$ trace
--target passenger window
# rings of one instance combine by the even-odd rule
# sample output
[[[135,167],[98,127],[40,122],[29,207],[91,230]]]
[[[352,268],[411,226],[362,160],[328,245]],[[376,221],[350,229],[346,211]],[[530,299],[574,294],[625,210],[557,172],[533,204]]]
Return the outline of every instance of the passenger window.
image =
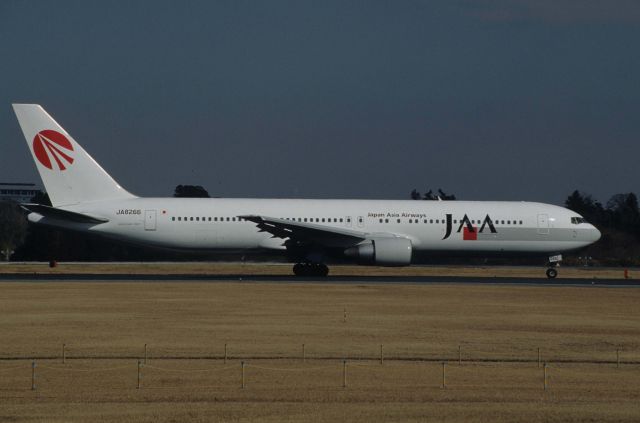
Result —
[[[343,218],[339,218],[339,222],[342,223],[343,223]]]
[[[427,223],[427,219],[424,219],[424,223],[426,224]]]
[[[389,223],[389,219],[387,217],[385,220],[385,223]]]
[[[401,223],[401,219],[397,219],[397,223]]]
[[[411,218],[410,220],[409,218],[409,223],[413,223]]]
[[[383,219],[379,219],[379,223],[383,223]]]
[[[193,221],[195,219],[192,217],[190,217],[190,221]]]

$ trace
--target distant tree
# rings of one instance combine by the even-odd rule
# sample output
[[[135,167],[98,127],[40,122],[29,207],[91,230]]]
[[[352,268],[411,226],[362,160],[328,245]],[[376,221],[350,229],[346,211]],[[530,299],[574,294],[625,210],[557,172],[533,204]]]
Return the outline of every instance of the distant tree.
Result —
[[[0,249],[3,253],[5,260],[8,261],[15,248],[21,245],[24,241],[27,231],[27,222],[20,206],[12,202],[0,202]]]
[[[573,211],[582,215],[586,215],[590,214],[593,210],[594,202],[591,196],[587,194],[582,193],[576,189],[565,201],[565,207]]]
[[[634,193],[629,193],[625,194],[615,194],[607,203],[607,209],[611,215],[613,226],[621,230],[635,234],[636,236],[640,236],[640,211],[638,205],[638,199]]]
[[[208,198],[210,197],[208,193],[202,186],[186,185],[178,185],[175,189],[173,197],[190,198]]]
[[[456,200],[456,199],[455,195],[451,194],[452,195],[447,194],[441,189],[439,187],[438,191],[439,195],[438,196],[440,199],[450,201]]]
[[[420,192],[413,188],[410,195],[412,200],[420,200],[418,199],[427,200],[456,200],[455,195],[450,195],[445,193],[442,189],[438,189],[438,194],[434,194],[432,189],[428,190],[425,194],[421,196]]]
[[[610,223],[610,218],[609,211],[605,209],[601,203],[593,199],[591,195],[576,190],[571,194],[569,195],[565,201],[565,207],[583,216],[590,222],[596,224],[608,226]]]

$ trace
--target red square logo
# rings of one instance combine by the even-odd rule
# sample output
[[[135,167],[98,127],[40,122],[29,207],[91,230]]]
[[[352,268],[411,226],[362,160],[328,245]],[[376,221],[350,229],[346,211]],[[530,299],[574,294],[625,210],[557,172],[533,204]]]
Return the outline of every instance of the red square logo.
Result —
[[[463,240],[477,240],[477,233],[478,229],[474,225],[473,230],[471,230],[465,225],[463,228]]]

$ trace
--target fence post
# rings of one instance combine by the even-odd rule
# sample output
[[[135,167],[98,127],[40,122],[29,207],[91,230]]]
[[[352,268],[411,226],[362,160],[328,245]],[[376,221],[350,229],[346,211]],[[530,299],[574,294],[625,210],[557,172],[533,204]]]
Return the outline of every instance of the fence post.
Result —
[[[141,379],[142,375],[141,374],[142,362],[139,358],[138,360],[137,369],[137,389],[140,389],[141,387]]]
[[[147,345],[145,342],[144,347],[144,364],[147,364]]]
[[[458,358],[459,366],[461,366],[461,345],[459,345],[458,348]]]
[[[66,351],[65,349],[66,345],[64,342],[62,345],[62,363],[65,364],[66,360]]]
[[[245,363],[243,360],[241,363],[241,388],[244,389],[245,387]]]
[[[343,323],[346,323],[347,319],[347,313],[346,308],[344,308],[343,321]]]
[[[383,365],[384,358],[383,351],[383,344],[380,344],[380,365]]]
[[[343,388],[346,388],[347,384],[347,361],[345,360],[343,360]]]
[[[620,353],[619,355],[620,350],[618,349],[616,349],[616,356],[617,368],[621,367],[620,366]]]
[[[35,378],[36,376],[35,370],[36,368],[36,362],[34,359],[32,362],[32,371],[31,386],[31,390],[36,390]]]
[[[541,356],[540,349],[538,346],[537,351],[537,355],[538,369],[541,365]]]
[[[546,392],[547,388],[547,364],[545,361],[544,365],[543,382],[543,388]]]
[[[306,361],[306,354],[305,349],[305,345],[303,342],[302,347],[302,359],[303,365]]]
[[[442,382],[441,389],[446,389],[446,363],[444,362],[442,362]]]
[[[224,363],[226,366],[227,362],[227,343],[225,343],[224,346]]]

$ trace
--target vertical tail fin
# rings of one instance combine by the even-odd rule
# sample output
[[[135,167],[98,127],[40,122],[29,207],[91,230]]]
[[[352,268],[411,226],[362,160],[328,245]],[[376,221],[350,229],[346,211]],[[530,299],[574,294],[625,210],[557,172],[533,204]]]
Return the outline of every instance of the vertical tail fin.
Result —
[[[54,207],[64,206],[95,201],[134,198],[134,196],[121,187],[40,105],[30,104],[13,104],[14,110],[46,190]]]

